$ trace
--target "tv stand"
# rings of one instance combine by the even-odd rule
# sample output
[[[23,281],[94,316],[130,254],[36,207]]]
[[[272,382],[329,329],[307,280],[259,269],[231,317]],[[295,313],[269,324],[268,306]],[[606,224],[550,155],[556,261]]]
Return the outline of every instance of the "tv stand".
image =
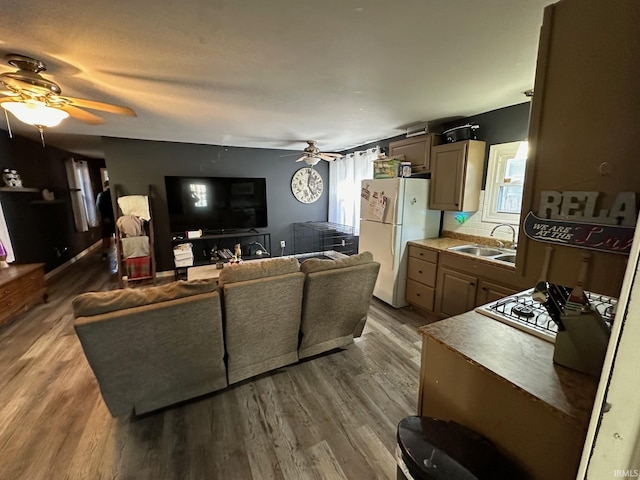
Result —
[[[261,233],[254,229],[247,231],[228,231],[225,233],[209,234],[205,234],[200,237],[192,238],[172,239],[172,247],[185,243],[191,243],[194,260],[193,266],[209,265],[217,262],[211,260],[211,252],[215,249],[227,249],[233,252],[235,244],[240,244],[242,253],[241,258],[245,260],[264,258],[268,258],[272,256],[271,249],[271,240],[270,233]],[[176,267],[174,271],[176,279],[186,274],[187,267]],[[225,262],[229,259],[221,258],[217,261]],[[261,250],[261,254],[256,253]]]
[[[251,228],[247,230],[233,229],[209,230],[202,229],[203,236],[232,236],[246,234],[253,234],[262,235],[256,228]]]

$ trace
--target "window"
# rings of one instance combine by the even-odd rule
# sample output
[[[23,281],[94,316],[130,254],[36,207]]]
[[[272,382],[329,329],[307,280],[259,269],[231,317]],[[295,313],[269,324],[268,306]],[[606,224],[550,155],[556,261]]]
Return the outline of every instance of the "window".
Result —
[[[490,149],[482,217],[482,221],[515,224],[519,224],[524,182],[526,159],[526,149],[526,142],[511,142],[507,143],[492,145]]]
[[[72,208],[76,229],[81,232],[88,231],[89,226],[94,227],[99,225],[96,209],[95,199],[91,183],[87,162],[77,160],[70,158],[65,161],[66,172],[70,190],[72,204]]]
[[[334,161],[329,164],[329,209],[328,218],[329,222],[345,225],[353,227],[354,235],[359,235],[360,209],[361,201],[361,180],[373,178],[373,161],[377,159],[380,152],[379,146],[362,151],[356,151]]]
[[[191,195],[194,202],[194,206],[201,208],[207,207],[207,200],[206,189],[207,191],[206,185],[202,184],[189,184]]]

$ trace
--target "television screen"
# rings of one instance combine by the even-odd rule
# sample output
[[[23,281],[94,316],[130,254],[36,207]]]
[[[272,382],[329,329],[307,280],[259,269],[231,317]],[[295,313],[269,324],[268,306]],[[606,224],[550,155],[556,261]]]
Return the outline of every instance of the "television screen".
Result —
[[[215,234],[225,230],[234,230],[263,228],[267,226],[266,180],[261,178],[198,177],[165,176],[165,182],[171,232],[180,232],[201,229]]]

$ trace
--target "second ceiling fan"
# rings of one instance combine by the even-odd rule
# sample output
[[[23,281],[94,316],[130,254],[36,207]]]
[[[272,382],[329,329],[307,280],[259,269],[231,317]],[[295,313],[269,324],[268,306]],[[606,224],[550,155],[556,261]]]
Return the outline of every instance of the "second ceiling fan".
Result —
[[[317,142],[313,140],[306,140],[308,146],[304,148],[302,156],[295,161],[300,162],[304,161],[306,163],[310,166],[316,165],[320,160],[324,160],[329,162],[333,161],[338,158],[342,157],[344,155],[337,153],[333,153],[321,152],[317,146]]]

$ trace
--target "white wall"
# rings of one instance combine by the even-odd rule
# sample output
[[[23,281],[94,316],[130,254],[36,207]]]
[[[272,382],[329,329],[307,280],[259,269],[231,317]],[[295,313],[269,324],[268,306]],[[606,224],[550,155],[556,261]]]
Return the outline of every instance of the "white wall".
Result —
[[[443,230],[464,234],[483,237],[490,237],[490,232],[498,223],[482,222],[482,211],[485,191],[480,191],[480,209],[476,212],[444,212],[443,223]],[[502,227],[495,232],[494,239],[511,241],[512,236],[510,228]],[[514,225],[516,232],[516,240],[518,235],[519,225]]]

